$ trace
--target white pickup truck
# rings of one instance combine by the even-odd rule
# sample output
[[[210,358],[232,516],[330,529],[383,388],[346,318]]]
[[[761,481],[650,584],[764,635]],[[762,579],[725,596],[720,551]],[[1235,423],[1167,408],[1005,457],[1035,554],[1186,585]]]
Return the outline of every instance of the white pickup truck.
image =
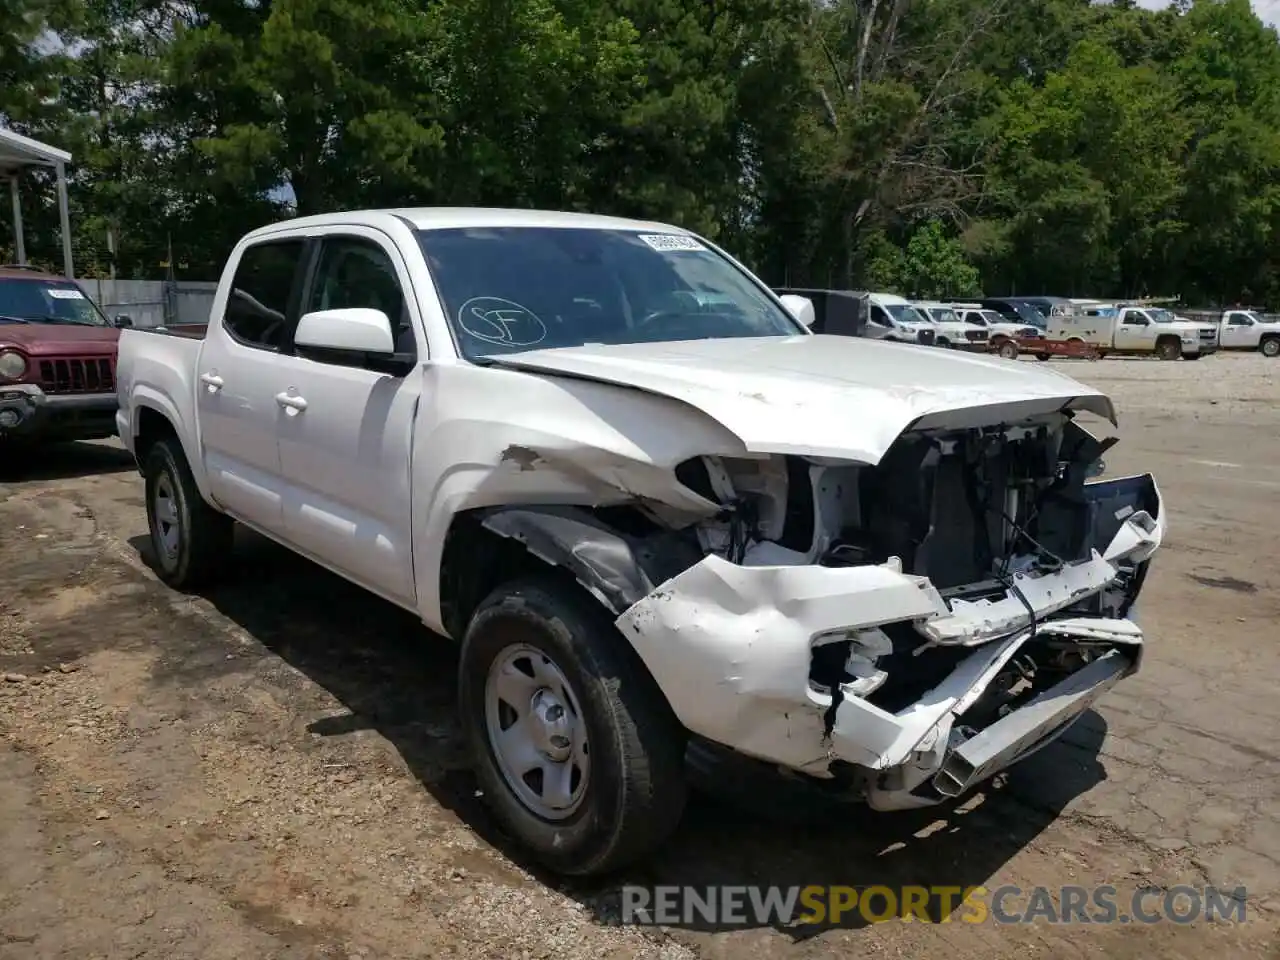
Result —
[[[1099,355],[1153,355],[1162,360],[1197,360],[1217,352],[1219,347],[1217,325],[1194,322],[1180,318],[1167,309],[1148,306],[1103,303],[1095,301],[1079,301],[1074,314],[1050,317],[1048,327],[1049,339],[1081,340],[1096,347]]]
[[[990,335],[987,327],[964,321],[950,305],[934,301],[917,301],[912,304],[919,313],[930,320],[936,332],[936,344],[954,349],[982,352],[986,352],[990,347]]]
[[[1270,358],[1280,357],[1280,323],[1275,316],[1264,316],[1252,310],[1237,308],[1222,310],[1184,310],[1183,313],[1190,322],[1215,325],[1219,332],[1218,341],[1221,350],[1255,350]]]
[[[459,642],[459,708],[485,798],[508,829],[553,871],[580,875],[606,871],[651,852],[679,821],[689,773],[737,762],[831,797],[890,810],[934,804],[963,793],[1056,737],[1110,687],[1140,667],[1144,635],[1130,617],[1166,520],[1151,476],[1095,480],[1105,447],[1080,418],[1115,421],[1108,397],[1049,368],[808,332],[806,301],[782,299],[714,244],[673,226],[577,214],[468,209],[401,209],[304,217],[254,230],[229,255],[204,336],[126,329],[119,344],[119,432],[143,472],[154,566],[165,583],[189,589],[228,562],[236,520],[418,615],[429,629]]]

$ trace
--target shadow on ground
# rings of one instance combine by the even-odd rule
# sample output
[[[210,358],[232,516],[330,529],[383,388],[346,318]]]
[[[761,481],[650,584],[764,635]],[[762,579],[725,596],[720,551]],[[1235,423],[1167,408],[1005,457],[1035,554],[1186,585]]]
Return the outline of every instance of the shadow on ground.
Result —
[[[986,796],[923,811],[879,815],[853,807],[800,823],[784,809],[764,819],[704,795],[694,794],[676,837],[652,861],[606,881],[569,883],[539,871],[497,827],[478,799],[457,730],[454,696],[456,657],[452,643],[427,632],[417,619],[261,537],[240,530],[231,577],[204,596],[267,649],[335,696],[350,712],[314,722],[308,731],[330,737],[372,727],[393,744],[424,788],[488,842],[544,881],[582,902],[603,923],[622,921],[623,887],[629,885],[770,886],[925,887],[935,892],[922,907],[935,922],[960,909],[958,890],[983,884],[1055,819],[1067,803],[1105,777],[1097,755],[1107,727],[1099,714],[1088,712],[1062,740],[1027,760]],[[868,920],[853,910],[835,922],[785,927],[767,917],[739,922],[708,922],[696,913],[677,926],[703,931],[773,926],[800,940],[834,927],[861,927]],[[146,537],[130,541],[146,559],[150,548]],[[223,655],[213,650],[206,665],[216,671]]]
[[[6,442],[0,444],[0,483],[22,483],[74,479],[89,476],[124,472],[136,469],[132,456],[119,445],[94,442],[71,442],[43,445],[19,445]]]

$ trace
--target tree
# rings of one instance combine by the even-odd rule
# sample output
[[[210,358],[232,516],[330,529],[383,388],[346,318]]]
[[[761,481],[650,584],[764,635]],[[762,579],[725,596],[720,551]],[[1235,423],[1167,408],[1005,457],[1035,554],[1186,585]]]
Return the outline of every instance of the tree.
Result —
[[[916,229],[908,242],[902,267],[902,278],[909,295],[921,299],[955,300],[981,295],[979,272],[966,260],[963,247],[957,239],[947,237],[939,220],[930,220]]]

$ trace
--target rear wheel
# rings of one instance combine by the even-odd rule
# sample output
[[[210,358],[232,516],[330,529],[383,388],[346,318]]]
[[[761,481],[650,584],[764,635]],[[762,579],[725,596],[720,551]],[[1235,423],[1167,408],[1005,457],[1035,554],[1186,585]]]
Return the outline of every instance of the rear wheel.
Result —
[[[234,526],[231,519],[210,507],[202,498],[179,442],[176,438],[166,437],[151,445],[144,459],[145,495],[154,567],[161,580],[173,587],[187,589],[207,583],[215,577],[232,547]]]
[[[568,875],[601,874],[647,855],[665,840],[678,823],[686,800],[683,763],[686,735],[645,668],[598,603],[573,585],[546,578],[528,578],[499,587],[480,605],[465,634],[459,669],[460,711],[486,802],[506,828],[546,866]]]

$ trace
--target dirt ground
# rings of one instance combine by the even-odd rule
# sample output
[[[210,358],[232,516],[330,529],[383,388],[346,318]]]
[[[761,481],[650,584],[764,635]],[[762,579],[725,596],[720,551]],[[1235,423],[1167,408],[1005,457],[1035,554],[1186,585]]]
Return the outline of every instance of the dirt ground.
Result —
[[[1149,645],[1146,664],[1059,742],[958,808],[891,816],[854,812],[827,822],[782,826],[697,798],[675,840],[654,862],[606,884],[567,886],[528,869],[483,814],[461,756],[453,702],[454,653],[406,615],[269,543],[242,535],[227,584],[197,599],[161,588],[146,565],[141,481],[115,443],[67,445],[30,464],[0,463],[0,916],[0,958],[397,958],[451,956],[506,958],[856,958],[1280,957],[1280,648],[1276,636],[1280,589],[1273,511],[1280,489],[1280,364],[1250,354],[1171,364],[1143,360],[1065,361],[1052,366],[1112,392],[1120,408],[1122,441],[1108,456],[1109,474],[1153,470],[1165,495],[1172,526],[1139,606]],[[1072,926],[900,922],[827,929],[645,929],[618,924],[618,886],[624,883],[1053,885],[1110,883],[1120,888],[1212,883],[1249,889],[1246,921]]]

